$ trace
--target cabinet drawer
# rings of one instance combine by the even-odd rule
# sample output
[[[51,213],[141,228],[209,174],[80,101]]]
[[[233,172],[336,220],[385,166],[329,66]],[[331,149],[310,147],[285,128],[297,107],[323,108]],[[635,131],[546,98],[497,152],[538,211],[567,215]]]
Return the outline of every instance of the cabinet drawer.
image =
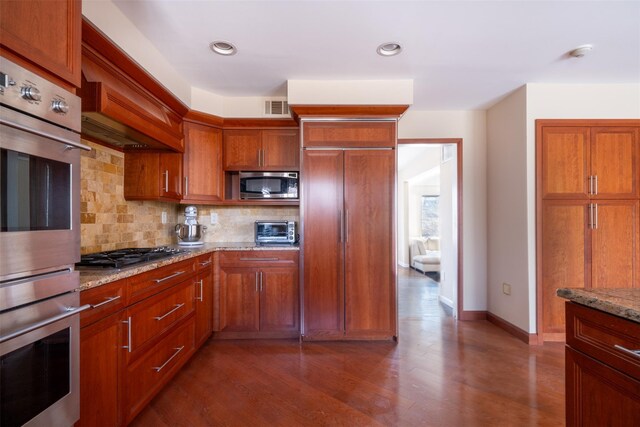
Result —
[[[128,302],[126,292],[126,279],[123,279],[81,292],[80,297],[81,305],[90,304],[92,308],[84,311],[80,314],[81,328],[95,322],[126,307]]]
[[[131,421],[153,397],[174,375],[195,351],[194,337],[195,331],[194,321],[191,319],[150,349],[139,359],[128,367],[126,382],[126,422]]]
[[[191,275],[195,273],[195,259],[188,259],[137,275],[129,279],[129,292],[132,303],[138,302],[147,297],[170,287],[185,280]]]
[[[131,350],[136,351],[148,341],[171,328],[176,323],[187,316],[194,311],[194,286],[193,281],[189,280],[171,289],[163,292],[145,301],[135,305],[129,308],[127,315],[130,319],[131,341]]]
[[[196,261],[196,268],[198,272],[200,272],[212,267],[213,259],[213,255],[214,254],[210,253],[209,254],[203,255],[197,258]]]
[[[567,322],[567,345],[630,376],[640,380],[640,355],[635,355],[623,349],[639,351],[640,347],[640,324],[568,301],[566,306]]]
[[[282,250],[266,251],[260,250],[258,251],[230,251],[220,252],[219,259],[220,266],[229,267],[249,267],[272,266],[289,266],[298,264],[299,255],[299,251],[295,250]]]

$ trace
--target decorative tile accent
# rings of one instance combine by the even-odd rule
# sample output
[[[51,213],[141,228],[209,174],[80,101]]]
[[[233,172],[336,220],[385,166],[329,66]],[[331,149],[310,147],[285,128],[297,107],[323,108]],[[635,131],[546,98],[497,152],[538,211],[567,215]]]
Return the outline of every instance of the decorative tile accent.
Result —
[[[83,152],[81,158],[81,254],[131,247],[148,247],[166,245],[174,243],[173,230],[177,220],[177,205],[169,203],[145,201],[126,201],[123,194],[124,174],[124,153],[86,140],[82,142],[92,147],[92,152]],[[167,224],[161,224],[161,215],[163,211],[167,212]]]

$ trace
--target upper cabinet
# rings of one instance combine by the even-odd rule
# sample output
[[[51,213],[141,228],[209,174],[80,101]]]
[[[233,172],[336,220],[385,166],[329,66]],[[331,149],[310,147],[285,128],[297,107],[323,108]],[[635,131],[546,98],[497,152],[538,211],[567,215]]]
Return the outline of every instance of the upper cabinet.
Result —
[[[222,148],[222,130],[218,128],[188,121],[184,121],[185,147],[183,166],[184,174],[184,180],[183,203],[202,203],[217,202],[223,199]]]
[[[548,126],[541,127],[539,150],[539,160],[542,166],[542,172],[540,178],[540,190],[543,199],[614,199],[637,198],[639,194],[640,178],[639,160],[640,154],[639,130],[637,126],[622,127],[572,126]]]
[[[229,129],[224,131],[224,169],[228,171],[257,171],[261,170],[268,171],[299,171],[299,139],[297,129]]]
[[[81,86],[81,0],[1,0],[0,5],[0,44],[4,55],[46,78],[64,86],[68,89]]]
[[[178,202],[182,197],[182,153],[137,152],[125,154],[124,196],[126,200],[154,200]]]

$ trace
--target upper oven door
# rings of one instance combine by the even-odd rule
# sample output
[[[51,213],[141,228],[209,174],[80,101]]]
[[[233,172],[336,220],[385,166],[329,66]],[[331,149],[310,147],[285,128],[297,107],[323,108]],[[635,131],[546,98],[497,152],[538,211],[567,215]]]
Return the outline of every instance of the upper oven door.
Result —
[[[78,134],[2,107],[0,115],[0,218],[0,280],[15,276],[73,264],[80,259],[79,198],[80,192],[80,153],[76,148],[83,148]]]

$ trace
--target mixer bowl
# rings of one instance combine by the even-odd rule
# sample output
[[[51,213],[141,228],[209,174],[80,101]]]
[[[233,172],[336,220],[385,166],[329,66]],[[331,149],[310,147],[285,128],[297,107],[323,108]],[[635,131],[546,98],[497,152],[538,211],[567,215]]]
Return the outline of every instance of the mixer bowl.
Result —
[[[180,241],[187,242],[195,242],[200,241],[203,236],[205,232],[207,227],[199,224],[197,225],[177,224],[175,228],[175,232]]]

